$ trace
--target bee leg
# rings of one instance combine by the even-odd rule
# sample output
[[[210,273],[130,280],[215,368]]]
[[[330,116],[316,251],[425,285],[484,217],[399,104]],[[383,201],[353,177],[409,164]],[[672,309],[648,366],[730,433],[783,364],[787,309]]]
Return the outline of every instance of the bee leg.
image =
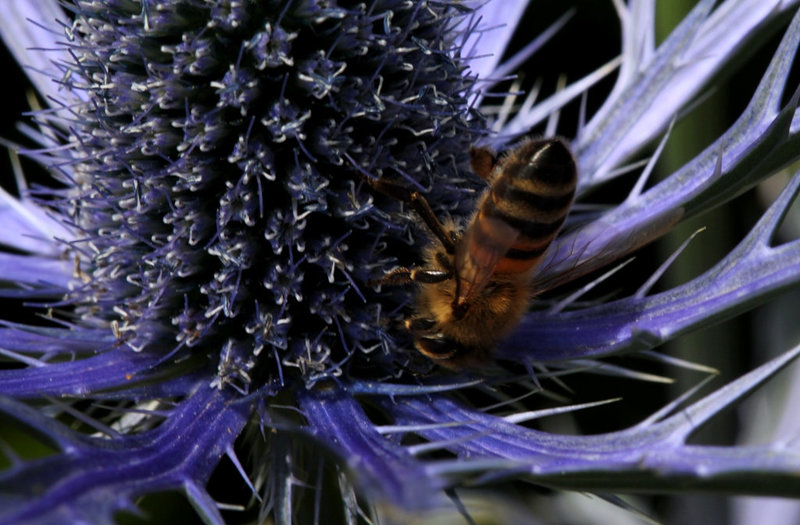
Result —
[[[436,322],[435,320],[423,317],[413,317],[405,321],[405,326],[407,330],[415,334],[420,334],[431,333],[436,326]]]
[[[440,335],[426,336],[416,338],[414,343],[417,350],[421,353],[429,358],[446,365],[446,361],[457,355],[460,351],[461,345],[455,344],[451,341]]]
[[[370,286],[383,285],[406,285],[414,282],[426,284],[438,283],[452,278],[453,274],[447,271],[435,270],[420,268],[397,267],[385,273],[383,277],[376,281],[370,281]]]
[[[434,213],[425,197],[417,191],[412,191],[398,184],[378,179],[373,179],[362,174],[360,174],[363,180],[369,184],[373,189],[410,205],[414,210],[422,219],[431,232],[435,235],[449,254],[455,253],[455,240],[452,232],[446,230]]]
[[[417,350],[430,358],[438,360],[450,358],[457,351],[451,342],[440,333],[436,331],[437,324],[435,320],[424,317],[413,317],[405,321],[405,326],[415,337],[414,343]]]
[[[412,269],[410,275],[410,279],[414,282],[427,284],[440,283],[452,278],[453,274],[448,271],[424,269]]]
[[[406,285],[411,283],[411,269],[404,267],[397,267],[385,273],[382,278],[368,281],[369,286],[374,287],[380,285],[380,286],[385,285],[393,286],[400,285]]]
[[[497,163],[497,157],[491,149],[484,147],[472,146],[470,149],[470,166],[473,172],[483,179],[488,181]]]

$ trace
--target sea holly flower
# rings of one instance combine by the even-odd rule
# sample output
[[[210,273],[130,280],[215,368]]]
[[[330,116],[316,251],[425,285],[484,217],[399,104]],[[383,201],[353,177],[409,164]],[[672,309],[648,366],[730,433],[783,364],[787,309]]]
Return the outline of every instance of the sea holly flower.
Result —
[[[603,373],[624,381],[653,377],[603,359],[613,354],[643,355],[665,364],[708,372],[708,368],[660,353],[664,342],[764,303],[800,280],[799,241],[775,238],[800,185],[795,174],[744,238],[707,272],[664,291],[652,291],[671,257],[626,295],[582,301],[582,295],[607,276],[603,271],[683,221],[724,203],[799,160],[796,118],[799,93],[787,80],[800,37],[798,1],[701,0],[662,43],[654,45],[654,2],[615,3],[623,34],[621,56],[542,101],[511,91],[499,100],[493,96],[546,38],[535,39],[515,55],[506,50],[524,2],[393,1],[357,2],[179,0],[32,2],[18,0],[0,5],[0,31],[46,105],[22,129],[33,144],[10,149],[48,169],[52,183],[0,194],[2,296],[21,302],[32,317],[1,322],[0,409],[7,427],[40,444],[39,455],[21,454],[9,436],[0,481],[0,521],[7,523],[110,523],[123,512],[139,514],[138,498],[162,492],[180,492],[205,522],[321,522],[336,508],[345,522],[406,522],[450,511],[481,519],[473,497],[492,499],[482,488],[514,479],[551,488],[591,492],[624,506],[614,493],[704,491],[797,497],[800,454],[790,437],[756,446],[711,446],[688,442],[695,431],[788,365],[800,351],[797,346],[703,396],[693,387],[633,426],[589,436],[547,428],[548,417],[608,402],[570,403],[561,387]],[[478,142],[502,150],[538,125],[553,134],[561,107],[590,93],[596,81],[613,72],[617,78],[602,106],[585,114],[571,142],[579,170],[578,203],[568,226],[552,245],[535,279],[542,288],[559,288],[539,302],[497,350],[498,362],[483,370],[445,371],[418,354],[402,322],[411,312],[415,288],[374,285],[393,266],[418,264],[428,236],[409,204],[371,187],[379,179],[425,196],[437,217],[460,224],[467,220],[484,185],[469,169],[469,146]],[[647,182],[672,127],[745,47],[776,30],[783,31],[778,47],[741,117],[704,150],[656,184]],[[590,193],[633,170],[640,174],[629,190],[600,212],[590,206]],[[512,502],[491,518],[506,523],[531,521],[521,502]],[[237,473],[240,490],[225,492],[213,484],[227,470]],[[568,16],[557,20],[544,36],[568,25]]]

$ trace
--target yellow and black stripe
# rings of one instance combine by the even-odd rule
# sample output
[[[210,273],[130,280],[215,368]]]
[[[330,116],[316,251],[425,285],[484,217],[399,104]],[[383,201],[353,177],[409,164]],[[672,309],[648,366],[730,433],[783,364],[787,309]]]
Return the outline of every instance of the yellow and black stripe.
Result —
[[[515,273],[527,271],[539,262],[542,255],[554,238],[565,220],[574,196],[577,180],[576,165],[568,147],[559,139],[529,140],[509,153],[499,164],[499,174],[490,187],[488,196],[481,205],[476,219],[479,223],[485,216],[498,219],[519,232],[519,236],[495,269],[495,273]],[[477,236],[484,229],[475,227]],[[482,241],[476,237],[476,242],[480,245]],[[489,246],[492,241],[485,240]]]

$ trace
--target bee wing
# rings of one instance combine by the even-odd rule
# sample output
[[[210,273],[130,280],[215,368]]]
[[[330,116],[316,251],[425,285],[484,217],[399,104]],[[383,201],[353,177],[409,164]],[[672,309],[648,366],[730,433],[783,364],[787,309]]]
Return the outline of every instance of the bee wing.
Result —
[[[513,245],[518,237],[520,232],[503,221],[491,217],[479,216],[466,231],[464,239],[460,242],[455,255],[455,269],[458,281],[458,296],[456,302],[463,305],[473,296],[483,289],[491,277],[498,264]]]

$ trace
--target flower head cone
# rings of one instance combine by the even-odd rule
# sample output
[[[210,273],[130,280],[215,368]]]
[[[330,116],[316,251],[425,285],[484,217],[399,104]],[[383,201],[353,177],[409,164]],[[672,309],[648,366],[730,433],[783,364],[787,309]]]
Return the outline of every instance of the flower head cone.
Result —
[[[454,513],[458,519],[479,520],[492,493],[479,488],[523,481],[546,487],[589,491],[626,507],[613,493],[708,490],[734,493],[800,496],[798,449],[790,439],[758,447],[693,445],[687,440],[698,428],[791,362],[800,348],[780,355],[702,398],[694,387],[634,426],[596,435],[553,433],[540,419],[605,403],[572,404],[561,393],[581,377],[610,374],[622,381],[654,377],[604,361],[609,354],[644,355],[664,364],[708,373],[710,369],[657,352],[677,336],[761,304],[800,280],[798,241],[778,242],[775,235],[797,193],[800,178],[790,174],[789,181],[741,242],[707,272],[661,292],[650,290],[673,258],[662,262],[628,295],[583,301],[583,295],[613,272],[602,273],[678,224],[732,199],[798,160],[797,95],[787,83],[800,36],[796,2],[701,1],[660,45],[653,44],[653,2],[615,3],[623,34],[621,56],[541,102],[511,86],[501,98],[492,96],[546,37],[501,61],[513,29],[507,17],[522,14],[528,2],[487,3],[451,1],[326,1],[72,0],[63,4],[20,2],[0,7],[2,37],[29,73],[47,107],[31,113],[35,127],[23,128],[35,146],[10,148],[49,170],[49,184],[0,194],[1,294],[39,316],[2,321],[0,351],[9,366],[0,371],[0,414],[48,450],[33,459],[5,446],[8,466],[0,472],[0,521],[7,523],[112,523],[122,515],[141,514],[140,497],[163,492],[180,493],[204,522],[403,523]],[[506,150],[534,129],[553,136],[559,111],[612,72],[617,84],[568,139],[578,170],[577,198],[566,226],[546,251],[534,278],[534,290],[551,290],[496,347],[484,367],[449,370],[416,351],[413,317],[421,282],[392,286],[385,272],[422,268],[429,246],[457,242],[487,184],[470,169],[470,145]],[[781,33],[779,46],[739,119],[694,158],[656,184],[648,181],[673,125],[744,47],[770,31]],[[632,186],[603,209],[589,205],[592,193],[631,171],[637,174]],[[493,520],[528,524],[531,518],[521,502],[513,502]],[[225,469],[236,473],[233,496],[216,486]],[[544,36],[567,24],[564,16]],[[446,234],[430,229],[441,220]]]

